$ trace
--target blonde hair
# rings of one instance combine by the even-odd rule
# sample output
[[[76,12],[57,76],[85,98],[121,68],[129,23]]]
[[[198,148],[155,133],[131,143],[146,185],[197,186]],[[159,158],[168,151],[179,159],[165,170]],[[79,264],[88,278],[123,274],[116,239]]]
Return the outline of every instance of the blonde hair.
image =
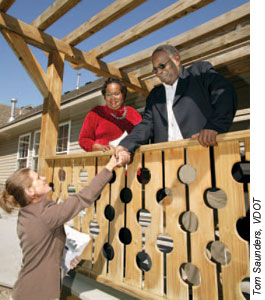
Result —
[[[17,170],[15,173],[8,178],[5,185],[5,189],[1,192],[0,197],[0,207],[4,209],[7,213],[11,213],[14,208],[23,207],[27,205],[28,204],[28,200],[25,193],[25,189],[30,187],[32,184],[32,180],[30,176],[29,175],[30,169],[26,168],[25,168]]]

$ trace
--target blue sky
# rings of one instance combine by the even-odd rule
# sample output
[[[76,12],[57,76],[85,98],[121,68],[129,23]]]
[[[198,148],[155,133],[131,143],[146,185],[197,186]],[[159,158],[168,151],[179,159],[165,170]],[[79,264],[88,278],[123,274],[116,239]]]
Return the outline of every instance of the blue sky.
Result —
[[[189,30],[236,7],[243,5],[248,0],[217,0],[212,3],[182,18],[143,38],[121,49],[115,53],[102,59],[108,62],[119,59],[160,43],[179,34]],[[17,107],[31,105],[35,106],[43,103],[42,96],[14,54],[1,34],[0,35],[0,47],[1,51],[0,60],[0,103],[10,105],[11,98],[18,99]],[[145,19],[177,1],[173,0],[147,0],[147,1],[125,16],[116,21],[77,46],[79,48],[84,51],[88,51]],[[47,33],[53,35],[57,38],[62,38],[113,2],[115,0],[101,0],[95,1],[83,0],[74,8],[70,11],[58,21],[46,30]],[[40,1],[32,0],[17,0],[7,13],[27,23],[31,22],[45,10],[49,6],[55,1],[53,0],[44,0]],[[64,81],[62,93],[75,89],[77,80],[77,73],[81,72],[80,82],[80,86],[97,78],[93,73],[85,70],[78,71],[71,68],[68,62],[66,62],[64,72]],[[33,52],[45,71],[47,67],[47,57],[38,49],[31,47]]]

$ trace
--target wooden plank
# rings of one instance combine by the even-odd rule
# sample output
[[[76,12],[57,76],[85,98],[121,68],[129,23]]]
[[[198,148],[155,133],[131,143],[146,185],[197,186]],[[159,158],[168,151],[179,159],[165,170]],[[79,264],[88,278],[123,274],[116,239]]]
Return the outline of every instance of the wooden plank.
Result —
[[[182,17],[214,1],[215,0],[180,0],[152,16],[120,34],[111,39],[99,46],[93,49],[93,52],[90,51],[87,53],[95,55],[98,59],[108,55],[121,48],[147,35],[164,26],[169,24]]]
[[[141,168],[141,155],[139,152],[134,155],[133,163],[128,165],[128,169],[127,186],[132,192],[132,198],[131,202],[127,204],[127,226],[131,232],[132,236],[132,242],[128,245],[126,247],[125,283],[140,288],[142,283],[142,271],[138,267],[136,263],[136,259],[137,253],[141,251],[142,247],[142,234],[141,227],[137,221],[136,217],[138,212],[142,207],[142,190],[141,185],[136,178],[136,175],[139,168]]]
[[[31,24],[41,30],[45,30],[46,29],[54,23],[61,17],[65,14],[80,2],[82,0],[57,0],[49,6],[43,13],[34,20]]]
[[[240,28],[232,31],[219,37],[213,39],[209,41],[193,47],[191,49],[182,51],[180,52],[182,62],[185,63],[185,61],[193,59],[197,59],[203,56],[208,55],[217,51],[219,51],[248,40],[250,39],[250,25],[246,25],[246,26]]]
[[[248,243],[240,238],[236,230],[236,224],[237,220],[245,215],[245,208],[243,186],[244,185],[237,182],[233,179],[231,170],[234,164],[242,159],[240,157],[239,142],[237,141],[227,141],[229,142],[218,143],[218,147],[214,147],[215,156],[216,186],[221,189],[226,193],[228,199],[227,204],[224,208],[218,210],[220,241],[224,243],[228,248],[231,254],[231,262],[225,266],[222,266],[222,272],[223,294],[224,299],[243,299],[240,289],[241,280],[249,276],[249,258]]]
[[[189,292],[188,289],[188,285],[184,283],[180,275],[179,269],[183,262],[187,262],[187,243],[186,234],[180,227],[179,220],[180,216],[186,209],[186,203],[185,186],[178,180],[177,175],[178,170],[184,163],[184,153],[183,149],[168,149],[164,151],[165,165],[165,185],[172,193],[172,202],[165,206],[166,218],[166,224],[165,233],[171,236],[174,242],[173,250],[168,254],[166,263],[167,267],[167,297],[170,299],[188,299]]]
[[[101,274],[106,277],[107,265],[107,260],[103,254],[103,248],[104,244],[108,242],[108,221],[105,217],[104,212],[105,208],[109,203],[109,190],[110,188],[108,183],[103,190],[100,198],[97,202],[96,207],[96,220],[98,223],[100,228],[99,235],[95,239],[94,262],[92,269],[96,274]],[[109,156],[103,156],[98,159],[98,172],[100,172],[105,166],[109,160]]]
[[[108,77],[115,76],[123,79],[128,88],[130,88],[140,92],[145,96],[148,94],[148,91],[143,89],[141,86],[137,86],[129,82],[128,82],[127,78],[124,78],[121,72],[113,66],[109,66],[104,62],[96,58],[95,55],[88,54],[78,49],[73,47],[66,43],[41,31],[37,28],[31,25],[25,23],[2,12],[0,12],[0,29],[4,28],[10,31],[12,31],[22,36],[25,40],[28,43],[47,52],[51,52],[54,50],[58,51],[61,53],[65,54],[65,59],[70,62],[79,65],[81,65],[85,68],[95,73],[99,76]]]
[[[243,22],[249,21],[250,17],[250,4],[249,2],[245,4],[209,21],[190,30],[172,38],[163,42],[163,44],[167,44],[174,45],[178,49],[186,47],[201,41],[210,36],[217,34],[222,33],[231,28]],[[127,57],[118,60],[111,63],[117,68],[122,69],[126,69],[135,65],[139,65],[149,61],[151,61],[151,55],[154,50],[162,43],[156,45]]]
[[[163,253],[159,251],[156,245],[159,234],[163,233],[163,211],[161,206],[157,203],[156,198],[156,194],[159,189],[163,187],[162,178],[162,155],[161,151],[154,151],[145,153],[145,167],[149,170],[151,174],[151,178],[149,182],[145,186],[145,208],[150,212],[152,220],[150,226],[146,228],[145,241],[145,246],[146,252],[150,257],[152,261],[152,265],[151,269],[147,272],[145,272],[144,281],[144,288],[158,295],[162,296],[164,291],[163,286]]]
[[[135,287],[126,283],[122,282],[115,282],[108,278],[107,279],[105,275],[98,275],[89,271],[84,268],[78,266],[77,271],[78,272],[88,276],[93,279],[94,279],[99,282],[109,286],[118,290],[124,293],[126,293],[137,298],[137,299],[150,300],[161,300],[161,296],[151,293],[148,291],[141,289]],[[181,300],[183,299],[178,299]]]
[[[210,62],[216,69],[228,65],[228,68],[230,68],[230,64],[248,58],[250,55],[250,47],[249,43],[247,44],[243,43],[243,44],[240,48],[235,47],[227,52],[223,53],[217,53],[213,55],[202,57],[198,60],[206,60]],[[152,68],[150,64],[147,66],[143,67],[143,70],[140,69],[134,72],[128,74],[129,79],[134,82],[137,80],[143,82],[149,91],[156,85],[161,84],[159,78],[154,75],[147,78],[147,79],[143,78],[139,78],[135,79],[135,77],[140,76],[144,76],[144,74],[150,74]],[[196,61],[188,61],[183,65],[186,67]],[[243,66],[247,69],[249,69],[249,64]]]
[[[74,46],[78,44],[113,22],[135,8],[147,0],[116,0],[96,15],[94,16],[86,22],[63,38],[62,40],[71,45]]]
[[[250,27],[251,26],[247,25],[243,27],[208,41],[192,47],[186,50],[180,51],[181,62],[183,65],[188,64],[192,61],[198,60],[206,56],[233,46],[237,44],[241,43],[250,39]],[[137,84],[136,77],[138,81],[143,77],[151,75],[153,67],[151,62],[144,66],[132,71],[133,72],[128,72],[128,76],[131,82]]]
[[[162,150],[174,148],[184,148],[196,145],[199,145],[198,139],[194,138],[192,139],[186,139],[177,141],[157,143],[155,144],[149,144],[141,146],[140,148],[136,150],[136,154],[138,152],[144,153],[143,152],[149,151]],[[100,156],[111,155],[115,152],[112,149],[111,151],[105,152],[98,151],[96,152],[89,152],[91,153],[84,152],[75,154],[65,155],[59,155],[61,156],[55,155],[48,156],[47,155],[46,160],[52,160],[54,159],[59,160],[63,160],[67,158],[88,157],[93,156],[95,157],[99,155]],[[217,142],[221,142],[235,140],[241,140],[245,138],[249,138],[250,136],[250,131],[249,129],[247,130],[243,130],[234,132],[230,132],[222,134],[217,135]]]
[[[201,283],[197,286],[193,286],[193,295],[194,299],[206,299],[211,300],[218,299],[217,277],[216,270],[216,265],[207,258],[206,251],[207,244],[211,241],[215,241],[214,233],[213,210],[206,205],[204,199],[204,194],[206,190],[212,186],[211,181],[210,159],[209,154],[209,148],[203,148],[201,145],[187,148],[187,164],[193,167],[196,171],[196,180],[188,185],[189,191],[189,195],[190,211],[194,213],[198,219],[198,228],[195,232],[191,233],[191,263],[195,265],[199,269],[201,277]]]
[[[110,222],[109,231],[110,229],[109,236],[109,242],[113,248],[114,252],[114,256],[113,260],[109,261],[109,270],[108,275],[112,280],[117,281],[122,281],[123,277],[124,261],[124,244],[120,241],[119,236],[120,229],[124,227],[124,205],[120,199],[120,190],[124,187],[125,181],[125,168],[115,168],[116,178],[115,182],[111,184],[111,198],[110,205],[114,208],[115,212],[115,218]]]
[[[56,155],[56,150],[57,140],[59,119],[60,105],[62,90],[63,77],[64,63],[64,55],[54,51],[53,53],[49,54],[47,75],[49,83],[49,94],[44,100],[42,121],[41,130],[39,150],[39,154],[38,171],[40,175],[45,174],[46,165],[45,158],[48,155]]]
[[[81,257],[83,259],[88,261],[87,266],[92,269],[93,246],[93,237],[90,232],[90,227],[89,229],[90,224],[94,219],[94,204],[85,209],[85,215],[81,220],[79,215],[77,216],[79,223],[79,227],[76,229],[80,230],[80,221],[83,221],[82,222],[81,227],[82,225],[82,232],[84,232],[89,234],[91,238],[91,240],[87,246],[84,250]],[[80,182],[80,178],[77,182],[78,182],[77,188],[78,186],[78,191],[79,191],[85,186],[90,183],[90,181],[94,178],[96,171],[96,159],[92,157],[87,159],[82,159],[82,163],[80,167],[78,169],[78,173],[79,175],[81,170],[86,170],[88,175],[87,182]]]
[[[0,0],[0,11],[6,12],[12,5],[16,0]]]
[[[2,29],[2,33],[9,45],[29,75],[44,98],[47,97],[49,92],[48,87],[48,80],[46,74],[40,65],[32,52],[22,37],[15,33]]]

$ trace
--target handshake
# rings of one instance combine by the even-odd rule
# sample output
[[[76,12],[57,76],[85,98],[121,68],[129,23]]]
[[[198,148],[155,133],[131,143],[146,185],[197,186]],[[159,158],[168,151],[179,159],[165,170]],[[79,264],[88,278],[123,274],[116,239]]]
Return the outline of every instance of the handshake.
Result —
[[[131,161],[131,155],[125,147],[121,146],[117,146],[114,150],[114,156],[113,154],[109,162],[107,163],[106,168],[111,171],[116,167],[121,167],[127,164]]]

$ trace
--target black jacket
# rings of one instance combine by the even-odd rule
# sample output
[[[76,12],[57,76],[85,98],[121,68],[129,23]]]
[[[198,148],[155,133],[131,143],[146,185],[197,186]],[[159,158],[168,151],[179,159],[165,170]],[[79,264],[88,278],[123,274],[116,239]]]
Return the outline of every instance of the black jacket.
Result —
[[[190,67],[186,69],[183,66],[180,74],[173,104],[173,111],[182,134],[183,138],[190,138],[193,134],[197,133],[202,129],[211,129],[215,130],[219,133],[227,132],[232,123],[237,107],[237,97],[234,89],[228,80],[214,70],[213,66],[208,62],[196,62]],[[125,146],[132,153],[140,146],[147,143],[151,137],[154,143],[164,142],[168,140],[168,125],[166,101],[166,95],[164,86],[162,85],[153,88],[146,100],[146,105],[142,122],[135,126],[132,132],[121,141],[120,145]]]

